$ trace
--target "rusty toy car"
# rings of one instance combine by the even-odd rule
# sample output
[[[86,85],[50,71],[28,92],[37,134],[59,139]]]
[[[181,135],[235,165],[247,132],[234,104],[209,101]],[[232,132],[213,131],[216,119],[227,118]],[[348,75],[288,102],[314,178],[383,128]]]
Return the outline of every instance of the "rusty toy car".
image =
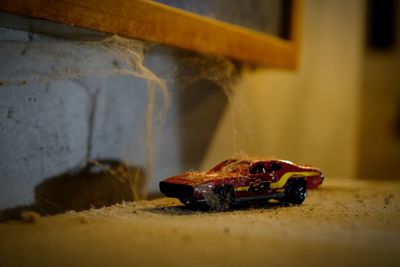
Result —
[[[207,172],[187,172],[164,180],[160,182],[160,191],[168,197],[178,198],[185,205],[191,207],[198,207],[204,204],[214,210],[225,210],[231,208],[232,205],[251,202],[262,202],[271,199],[275,199],[285,203],[300,205],[305,199],[307,195],[307,189],[315,188],[322,184],[324,177],[320,169],[309,166],[298,165],[286,160],[270,159],[262,160],[234,159],[230,159],[222,162]]]

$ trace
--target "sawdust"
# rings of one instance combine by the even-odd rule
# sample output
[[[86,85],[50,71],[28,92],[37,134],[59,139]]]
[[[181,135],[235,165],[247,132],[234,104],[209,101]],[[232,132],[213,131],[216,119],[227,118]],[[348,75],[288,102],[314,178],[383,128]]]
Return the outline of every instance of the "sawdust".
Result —
[[[309,191],[309,196],[302,205],[282,207],[276,203],[263,207],[253,207],[223,212],[208,212],[185,209],[178,200],[165,198],[148,201],[126,202],[109,207],[78,212],[71,212],[51,217],[43,217],[34,224],[26,224],[19,222],[0,224],[0,256],[4,266],[63,266],[244,266],[399,266],[400,261],[397,256],[400,251],[400,183],[391,182],[385,183],[326,179],[326,183],[320,189]]]

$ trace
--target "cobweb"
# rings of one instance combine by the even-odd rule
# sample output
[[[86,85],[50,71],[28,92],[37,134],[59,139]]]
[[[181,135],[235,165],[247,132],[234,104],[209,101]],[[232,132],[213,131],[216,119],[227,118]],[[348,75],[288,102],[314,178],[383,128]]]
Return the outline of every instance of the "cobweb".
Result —
[[[226,97],[229,105],[235,105],[238,107],[231,109],[230,116],[232,136],[232,150],[234,153],[231,157],[247,157],[243,151],[239,151],[237,139],[238,132],[237,125],[237,120],[241,119],[244,124],[246,120],[242,118],[237,118],[236,110],[242,111],[247,108],[244,102],[234,102],[235,89],[235,85],[240,75],[240,67],[232,61],[222,56],[189,54],[186,53],[178,57],[178,59],[180,66],[178,70],[179,74],[177,77],[177,81],[184,91],[190,84],[200,80],[209,80],[218,85]]]
[[[145,53],[148,49],[149,45],[150,44],[131,39],[126,39],[115,35],[99,42],[92,43],[94,46],[104,50],[126,64],[127,68],[120,69],[116,74],[132,75],[146,80],[148,88],[148,97],[145,115],[146,127],[145,132],[146,138],[145,152],[146,150],[146,160],[147,180],[154,176],[152,175],[153,165],[153,120],[155,116],[161,129],[165,121],[165,115],[170,104],[171,100],[166,81],[158,76],[144,65],[144,59]],[[157,90],[159,91],[163,98],[163,102],[156,115],[155,113],[155,99]],[[148,182],[144,185],[147,186]]]
[[[68,41],[56,39],[42,35],[34,35],[29,32],[29,38],[24,44],[18,38],[14,39],[3,40],[1,44],[3,53],[12,53],[16,55],[5,58],[18,58],[20,61],[17,68],[7,68],[14,62],[4,61],[0,65],[0,69],[3,73],[0,77],[0,86],[19,86],[27,84],[47,84],[62,80],[73,82],[83,88],[89,99],[88,118],[88,131],[86,161],[93,162],[91,150],[93,140],[94,116],[97,103],[97,97],[100,89],[98,83],[92,81],[113,76],[131,76],[143,79],[147,84],[147,101],[145,113],[145,138],[146,178],[152,177],[153,163],[153,150],[154,120],[160,129],[164,125],[165,115],[171,100],[166,81],[158,76],[143,64],[145,55],[152,44],[146,42],[130,39],[126,39],[115,35],[94,41]],[[157,94],[161,95],[161,105],[154,106]],[[99,52],[113,59],[104,61],[104,56],[98,57]],[[35,65],[40,63],[40,67]],[[17,50],[22,51],[18,54]]]
[[[72,41],[73,53],[65,52],[60,54],[60,48],[65,42],[54,41],[50,46],[45,36],[29,34],[29,39],[21,48],[21,54],[27,54],[31,48],[39,51],[40,58],[30,60],[40,62],[45,67],[37,68],[30,63],[22,64],[27,68],[14,70],[12,74],[4,67],[13,62],[4,62],[0,67],[3,72],[1,79],[1,85],[20,85],[37,83],[44,84],[60,80],[68,80],[76,82],[84,89],[91,103],[88,117],[89,131],[87,140],[88,146],[86,157],[86,161],[93,161],[91,150],[94,114],[98,92],[98,88],[92,88],[87,79],[89,77],[108,77],[116,75],[124,75],[137,77],[145,80],[147,84],[147,101],[145,113],[145,136],[146,178],[145,187],[152,177],[154,140],[154,122],[160,130],[165,122],[165,115],[171,102],[171,98],[166,80],[157,76],[154,72],[144,65],[145,55],[153,44],[137,40],[123,38],[115,35],[104,38],[100,40],[86,42],[78,41]],[[176,56],[177,67],[171,75],[180,85],[183,90],[192,83],[202,79],[206,79],[214,82],[222,89],[231,104],[233,96],[233,86],[239,74],[237,66],[223,57],[200,55],[193,53],[180,53]],[[112,64],[96,60],[96,54],[99,50],[113,58]],[[237,151],[236,144],[236,129],[234,112],[232,112],[233,151]],[[154,107],[157,94],[162,96],[161,106]],[[54,60],[65,61],[61,65],[54,64]],[[82,50],[83,46],[90,49]],[[85,62],[80,64],[74,64],[77,62]]]

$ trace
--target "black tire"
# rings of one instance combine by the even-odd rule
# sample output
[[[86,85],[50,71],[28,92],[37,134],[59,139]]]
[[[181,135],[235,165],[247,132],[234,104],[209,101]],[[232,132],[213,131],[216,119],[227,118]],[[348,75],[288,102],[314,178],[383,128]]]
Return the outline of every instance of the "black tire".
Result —
[[[289,181],[289,182],[286,188],[285,193],[284,202],[287,203],[297,205],[302,204],[305,199],[307,196],[307,188],[306,183],[304,179],[296,179]]]
[[[222,211],[230,209],[234,201],[234,191],[232,187],[226,185],[222,185],[215,188],[214,187],[213,194],[214,195],[213,199],[214,200],[209,203],[210,208],[214,210]]]

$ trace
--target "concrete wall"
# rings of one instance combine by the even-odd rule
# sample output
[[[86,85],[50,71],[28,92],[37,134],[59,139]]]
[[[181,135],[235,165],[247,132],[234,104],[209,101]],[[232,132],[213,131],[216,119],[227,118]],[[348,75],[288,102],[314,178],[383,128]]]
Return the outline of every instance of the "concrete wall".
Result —
[[[107,75],[125,64],[119,58],[87,43],[34,34],[30,42],[28,32],[0,28],[0,134],[0,208],[33,203],[33,188],[45,179],[84,165],[87,157],[91,159],[119,159],[143,168],[154,177],[149,185],[154,191],[158,187],[157,180],[176,173],[181,170],[177,112],[179,107],[174,87],[170,84],[170,91],[172,102],[167,113],[163,114],[165,121],[162,127],[155,119],[153,141],[158,146],[154,151],[154,165],[159,166],[151,170],[146,169],[146,125],[145,118],[148,96],[148,88],[146,80],[130,75]],[[146,64],[160,76],[173,72],[174,60],[169,54],[158,51],[151,51],[146,57]],[[94,104],[93,136],[91,140],[91,154],[87,155],[89,143],[88,136],[90,124],[88,118]],[[155,102],[155,117],[160,109],[162,95],[158,93]],[[97,90],[97,98],[93,98]]]

